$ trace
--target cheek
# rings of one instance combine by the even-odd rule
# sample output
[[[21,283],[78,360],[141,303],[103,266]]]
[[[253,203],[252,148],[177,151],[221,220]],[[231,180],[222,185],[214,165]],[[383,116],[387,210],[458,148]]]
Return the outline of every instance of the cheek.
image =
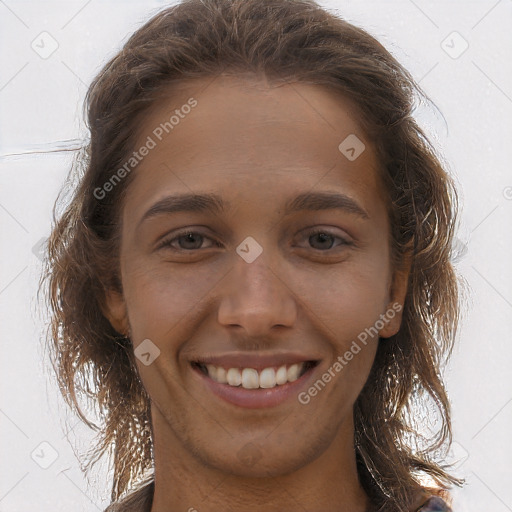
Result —
[[[194,317],[203,309],[202,305],[214,292],[216,287],[222,280],[228,270],[215,266],[191,266],[180,268],[176,266],[171,267],[162,262],[152,265],[146,262],[144,267],[127,264],[123,277],[124,294],[127,306],[129,320],[135,340],[154,337],[157,341],[172,338],[169,334],[171,329],[191,325]]]
[[[295,293],[325,326],[341,340],[346,340],[354,338],[364,329],[374,324],[379,317],[384,312],[388,302],[389,274],[387,263],[378,258],[368,258],[364,261],[360,260],[343,264],[326,272],[303,273],[296,282]]]

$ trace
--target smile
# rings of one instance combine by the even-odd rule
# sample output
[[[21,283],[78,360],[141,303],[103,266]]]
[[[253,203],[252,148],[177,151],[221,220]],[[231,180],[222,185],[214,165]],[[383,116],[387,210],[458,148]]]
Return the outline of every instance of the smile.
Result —
[[[241,387],[245,389],[271,389],[277,386],[281,386],[289,382],[294,382],[317,364],[317,361],[307,361],[305,362],[300,362],[289,365],[282,365],[278,367],[268,367],[259,371],[253,368],[226,368],[209,364],[194,363],[203,373],[216,382],[222,384],[226,384],[233,387]]]
[[[235,406],[252,409],[274,407],[281,404],[287,400],[296,400],[298,394],[307,386],[307,382],[312,379],[319,364],[320,360],[301,360],[288,357],[286,361],[273,361],[262,358],[244,364],[240,358],[232,358],[228,361],[213,360],[205,361],[190,361],[194,377],[199,380],[207,395],[211,393],[223,401]]]

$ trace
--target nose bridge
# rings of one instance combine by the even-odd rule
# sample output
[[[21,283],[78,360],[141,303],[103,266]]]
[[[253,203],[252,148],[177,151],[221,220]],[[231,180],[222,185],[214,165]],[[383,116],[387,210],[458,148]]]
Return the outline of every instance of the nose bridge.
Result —
[[[276,270],[272,269],[271,262],[266,261],[262,258],[251,263],[240,262],[235,270],[236,282],[238,282],[237,293],[240,299],[255,306],[259,304],[268,304],[274,301],[279,293],[279,288],[284,285],[276,274]]]
[[[224,325],[237,325],[245,329],[250,336],[264,335],[265,331],[276,325],[291,326],[295,320],[296,313],[295,300],[292,292],[285,281],[279,275],[275,261],[270,251],[263,251],[255,260],[249,263],[241,257],[237,257],[233,270],[230,274],[229,285],[224,291],[219,308],[218,318],[220,323]]]

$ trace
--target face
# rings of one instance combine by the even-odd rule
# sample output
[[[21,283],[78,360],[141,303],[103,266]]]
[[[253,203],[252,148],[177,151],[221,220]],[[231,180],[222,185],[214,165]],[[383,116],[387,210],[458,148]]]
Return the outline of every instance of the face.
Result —
[[[172,446],[172,453],[199,465],[239,476],[286,475],[351,444],[353,405],[367,379],[380,341],[399,331],[400,313],[394,303],[404,304],[405,276],[391,272],[389,242],[390,226],[375,153],[357,122],[357,114],[349,102],[320,87],[299,83],[277,86],[230,77],[219,77],[214,80],[194,81],[174,92],[172,100],[162,100],[144,120],[137,147],[151,147],[137,165],[123,205],[120,256],[123,294],[109,293],[107,317],[119,332],[129,333],[136,351],[139,374],[152,402],[152,417],[156,446]],[[161,127],[178,108],[172,127]],[[366,146],[354,145],[354,135]]]

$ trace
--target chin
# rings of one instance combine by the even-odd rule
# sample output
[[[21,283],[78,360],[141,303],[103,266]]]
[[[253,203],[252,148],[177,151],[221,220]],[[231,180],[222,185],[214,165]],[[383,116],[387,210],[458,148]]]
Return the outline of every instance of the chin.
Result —
[[[243,444],[219,450],[202,450],[199,454],[196,450],[195,455],[199,458],[202,464],[227,474],[244,478],[274,478],[291,474],[310,464],[324,452],[330,444],[330,439],[318,437],[312,444],[313,435],[305,436],[301,435],[294,445],[290,445],[290,436],[287,443],[279,442],[269,442],[268,438],[260,442],[249,441]],[[304,439],[309,439],[308,445],[304,443]]]

